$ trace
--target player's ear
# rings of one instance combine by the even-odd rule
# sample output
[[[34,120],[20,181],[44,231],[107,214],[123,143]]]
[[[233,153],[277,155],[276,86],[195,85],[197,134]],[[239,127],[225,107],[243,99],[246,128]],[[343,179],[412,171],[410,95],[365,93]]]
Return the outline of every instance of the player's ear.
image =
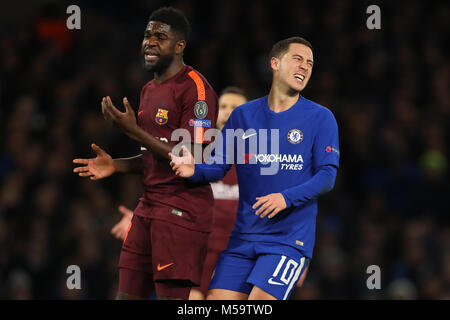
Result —
[[[176,54],[182,54],[184,50],[184,49],[186,46],[186,41],[184,40],[181,40],[177,41],[177,42],[175,46],[175,50]]]
[[[271,57],[270,63],[271,65],[272,70],[274,71],[278,71],[279,67],[280,60],[279,59],[275,57]]]

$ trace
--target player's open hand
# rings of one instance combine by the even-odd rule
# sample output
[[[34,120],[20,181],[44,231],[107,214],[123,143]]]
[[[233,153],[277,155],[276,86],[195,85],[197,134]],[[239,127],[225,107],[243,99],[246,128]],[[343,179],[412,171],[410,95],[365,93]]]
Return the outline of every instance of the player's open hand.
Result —
[[[137,123],[136,118],[134,111],[128,101],[126,97],[123,98],[123,103],[125,107],[125,112],[122,112],[116,108],[112,102],[111,98],[109,96],[103,97],[101,102],[102,108],[102,112],[105,120],[110,121],[122,130],[128,135],[132,134],[137,127]]]
[[[268,215],[268,219],[272,218],[287,207],[284,197],[281,193],[273,193],[262,197],[256,197],[257,202],[251,207],[254,209],[258,209],[255,214],[260,216],[261,219]]]
[[[122,219],[111,229],[111,233],[118,239],[124,240],[126,234],[127,234],[129,226],[133,216],[133,211],[122,205],[120,205],[118,209],[119,211],[122,215]]]
[[[193,176],[194,175],[195,167],[194,157],[193,156],[185,146],[182,146],[182,157],[180,157],[176,156],[171,153],[169,153],[169,158],[170,156],[171,160],[170,164],[172,168],[176,175],[184,178],[188,178]]]
[[[96,145],[92,143],[91,147],[96,154],[97,154],[97,158],[85,159],[74,159],[73,163],[83,165],[78,167],[74,168],[73,172],[77,173],[81,177],[90,177],[91,180],[96,180],[101,179],[107,177],[111,175],[115,172],[115,168],[113,160],[109,154]]]

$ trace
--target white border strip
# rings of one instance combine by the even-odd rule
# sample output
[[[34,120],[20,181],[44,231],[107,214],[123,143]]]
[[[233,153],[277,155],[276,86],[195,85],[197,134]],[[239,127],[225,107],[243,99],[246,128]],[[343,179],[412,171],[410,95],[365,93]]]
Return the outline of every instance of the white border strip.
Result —
[[[305,256],[300,259],[300,265],[289,285],[283,298],[283,300],[286,300],[288,296],[294,285],[295,284],[296,284],[298,280],[304,265],[305,260]]]

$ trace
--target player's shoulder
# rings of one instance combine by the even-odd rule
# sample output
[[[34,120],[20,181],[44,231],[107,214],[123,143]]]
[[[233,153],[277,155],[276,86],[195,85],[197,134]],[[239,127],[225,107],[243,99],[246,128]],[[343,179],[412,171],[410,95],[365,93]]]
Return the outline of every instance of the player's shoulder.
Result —
[[[329,108],[322,105],[318,103],[301,96],[303,107],[307,112],[313,113],[318,116],[323,117],[330,117],[334,118],[334,114],[333,113]]]
[[[179,85],[185,86],[187,88],[194,88],[196,89],[203,86],[206,89],[213,89],[212,87],[204,75],[197,70],[190,66],[186,65],[183,70],[179,77],[178,76],[176,80],[175,78],[175,83]]]

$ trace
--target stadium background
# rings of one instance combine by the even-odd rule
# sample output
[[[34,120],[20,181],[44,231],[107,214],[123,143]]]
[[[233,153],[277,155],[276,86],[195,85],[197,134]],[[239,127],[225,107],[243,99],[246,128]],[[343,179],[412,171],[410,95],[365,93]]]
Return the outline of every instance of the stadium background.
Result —
[[[99,183],[85,180],[72,173],[72,158],[92,156],[90,145],[93,141],[115,157],[134,155],[138,146],[101,118],[100,98],[109,94],[119,107],[122,96],[127,96],[134,108],[138,107],[140,89],[151,77],[142,67],[140,45],[149,14],[159,6],[171,4],[185,12],[191,22],[193,31],[185,55],[185,62],[202,72],[218,92],[228,85],[240,86],[252,98],[265,95],[270,87],[271,76],[267,54],[277,40],[294,35],[303,36],[312,42],[316,61],[312,78],[303,95],[330,108],[334,113],[340,126],[341,164],[335,189],[319,201],[318,229],[315,255],[304,287],[294,292],[292,299],[450,299],[449,155],[450,73],[448,50],[450,6],[438,1],[260,1],[104,1],[2,1],[0,8],[0,299],[113,299],[117,289],[117,264],[121,243],[110,234],[110,228],[121,218],[116,208],[120,203],[134,208],[141,189],[139,176],[116,175]],[[382,30],[367,30],[365,9],[371,4],[379,4],[382,16]],[[79,265],[82,273],[82,290],[67,290],[65,269],[72,264]],[[66,30],[66,7],[75,3],[81,7],[81,30]],[[381,290],[368,290],[366,268],[373,264],[381,267]]]

